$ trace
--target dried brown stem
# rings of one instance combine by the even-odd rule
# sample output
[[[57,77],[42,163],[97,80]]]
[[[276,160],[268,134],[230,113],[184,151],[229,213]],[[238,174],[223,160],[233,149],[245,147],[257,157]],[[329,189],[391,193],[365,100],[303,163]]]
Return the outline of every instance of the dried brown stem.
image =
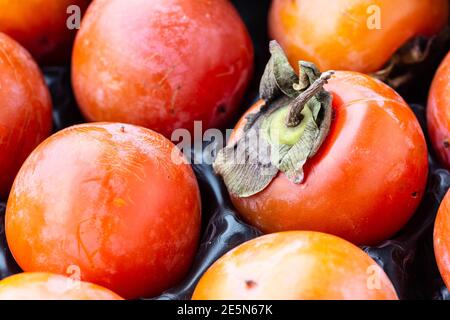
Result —
[[[318,79],[294,100],[290,103],[290,110],[286,120],[286,125],[289,127],[295,127],[299,125],[302,119],[301,113],[306,103],[319,92],[328,81],[334,73],[334,71],[328,71],[321,74],[320,78]]]

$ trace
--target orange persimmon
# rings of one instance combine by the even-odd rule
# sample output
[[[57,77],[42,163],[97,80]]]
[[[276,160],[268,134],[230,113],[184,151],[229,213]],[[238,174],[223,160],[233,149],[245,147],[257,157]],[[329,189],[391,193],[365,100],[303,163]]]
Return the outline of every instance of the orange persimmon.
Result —
[[[47,273],[20,273],[4,279],[0,282],[0,300],[123,300],[121,297],[109,290],[100,286],[85,282],[74,280],[65,276]]]
[[[229,252],[213,264],[202,277],[195,290],[193,296],[193,300],[226,300],[230,299],[237,300],[253,299],[322,300],[328,299],[337,300],[396,300],[397,296],[394,287],[385,273],[368,255],[359,248],[344,240],[334,236],[317,232],[301,231],[293,231],[267,235],[247,242]]]
[[[431,141],[439,159],[445,165],[447,169],[450,169],[450,53],[448,53],[437,72],[435,76],[430,90],[427,109],[427,115],[428,129]]]
[[[249,197],[241,197],[231,194],[232,202],[245,220],[266,233],[295,230],[308,230],[325,232],[336,235],[357,244],[373,244],[386,239],[401,229],[417,209],[425,190],[428,172],[427,148],[423,132],[414,114],[402,98],[392,89],[383,83],[364,74],[340,71],[333,76],[325,87],[332,95],[333,117],[330,130],[317,154],[306,162],[304,169],[304,182],[295,184],[280,172],[264,190]],[[240,137],[247,122],[247,116],[256,112],[262,107],[264,101],[259,101],[241,118],[229,143],[233,143]]]
[[[436,218],[434,230],[434,247],[435,255],[439,270],[444,281],[447,287],[450,288],[450,191],[448,191],[441,204]]]
[[[82,112],[88,121],[117,121],[140,125],[159,132],[169,138],[175,129],[182,128],[193,130],[195,121],[201,121],[204,129],[224,126],[235,113],[252,74],[253,66],[253,49],[251,39],[241,18],[228,0],[95,0],[88,10],[76,39],[73,56],[72,77],[75,94]]]
[[[0,32],[0,198],[5,202],[14,179],[20,167],[32,150],[51,133],[52,123],[52,104],[50,94],[38,67],[28,52],[15,41],[6,35]]]
[[[200,193],[194,173],[182,154],[169,140],[150,130],[132,125],[113,123],[97,123],[74,126],[56,133],[41,144],[27,159],[16,178],[7,204],[5,223],[6,237],[10,249],[17,262],[24,271],[66,274],[68,268],[79,267],[81,280],[104,286],[125,298],[149,297],[160,293],[181,280],[189,268],[196,252],[200,231]]]
[[[38,62],[51,65],[67,63],[70,59],[72,46],[77,30],[76,29],[70,29],[67,23],[70,19],[72,14],[80,14],[79,21],[81,18],[81,14],[85,11],[91,0],[22,0],[18,1],[4,0],[0,0],[0,32],[4,32],[16,40],[28,50]],[[77,6],[76,12],[71,10],[70,6]]]
[[[369,73],[382,69],[396,51],[414,37],[419,36],[434,36],[446,25],[448,18],[448,0],[338,0],[273,0],[270,12],[269,25],[270,35],[280,43],[286,52],[294,67],[300,59],[313,62],[322,70],[348,70]]]

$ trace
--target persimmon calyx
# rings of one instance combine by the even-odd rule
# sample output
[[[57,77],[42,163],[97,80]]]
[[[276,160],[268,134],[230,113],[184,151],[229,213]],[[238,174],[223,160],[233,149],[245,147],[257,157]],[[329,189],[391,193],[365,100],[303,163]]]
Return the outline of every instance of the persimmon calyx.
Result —
[[[332,117],[331,96],[323,87],[332,75],[333,71],[321,73],[313,63],[299,61],[299,76],[295,73],[283,51],[276,41],[271,41],[270,46],[271,58],[268,63],[260,84],[260,96],[265,102],[259,111],[247,117],[247,121],[241,138],[219,151],[213,165],[214,171],[222,177],[230,193],[242,198],[254,195],[265,189],[281,170],[293,183],[298,184],[302,183],[304,179],[303,167],[308,160],[316,154],[329,132]]]

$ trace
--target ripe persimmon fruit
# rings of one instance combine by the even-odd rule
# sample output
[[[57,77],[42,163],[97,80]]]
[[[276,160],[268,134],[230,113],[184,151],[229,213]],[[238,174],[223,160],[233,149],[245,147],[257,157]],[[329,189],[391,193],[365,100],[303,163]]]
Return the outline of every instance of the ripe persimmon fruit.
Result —
[[[0,32],[4,32],[16,40],[29,51],[38,62],[47,65],[67,64],[70,61],[71,51],[77,30],[77,26],[72,26],[71,19],[77,22],[81,20],[81,16],[88,6],[91,0],[44,0],[20,1],[0,0]],[[72,14],[80,15],[75,17],[71,17]]]
[[[439,68],[434,78],[429,94],[427,113],[428,131],[435,151],[442,164],[448,169],[450,169],[450,52],[449,52]]]
[[[0,198],[5,202],[15,176],[25,159],[37,145],[50,135],[52,126],[52,104],[50,94],[39,69],[34,60],[26,50],[10,37],[0,32]]]
[[[193,171],[179,150],[168,140],[159,134],[147,129],[127,124],[109,123],[95,123],[75,126],[60,131],[43,142],[27,159],[16,178],[7,204],[5,220],[6,237],[10,249],[19,266],[26,272],[48,272],[66,275],[70,268],[79,268],[80,279],[103,286],[126,298],[150,297],[158,294],[181,280],[189,268],[196,252],[200,233],[201,208],[199,188]]]
[[[253,68],[253,46],[245,25],[229,0],[94,0],[85,16],[75,43],[72,68],[72,81],[78,104],[88,121],[115,121],[136,124],[152,129],[170,138],[173,131],[180,128],[193,130],[195,121],[202,121],[203,129],[221,127],[233,117],[251,77]]]
[[[385,273],[367,254],[353,244],[334,236],[317,232],[303,231],[293,231],[266,235],[247,242],[230,251],[214,263],[202,277],[195,290],[193,296],[193,300],[273,300],[277,299],[290,300],[394,300],[398,299],[394,287]]]
[[[449,5],[447,0],[369,0],[273,0],[269,16],[269,28],[271,37],[279,42],[286,52],[294,67],[300,59],[313,62],[322,70],[346,70],[370,73],[378,71],[384,67],[396,51],[406,44],[411,39],[418,36],[433,37],[444,28],[448,20]]]
[[[60,275],[45,273],[20,273],[6,278],[0,281],[0,300],[124,300],[120,296],[105,288],[91,283],[79,281]]]

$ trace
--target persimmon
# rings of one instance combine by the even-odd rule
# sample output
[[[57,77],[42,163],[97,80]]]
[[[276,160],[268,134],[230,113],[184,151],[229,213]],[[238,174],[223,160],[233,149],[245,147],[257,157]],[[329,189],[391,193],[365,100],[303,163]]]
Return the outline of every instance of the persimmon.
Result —
[[[441,31],[447,23],[449,9],[447,0],[375,0],[371,1],[363,0],[337,0],[333,1],[323,0],[274,0],[269,14],[269,28],[271,37],[277,40],[286,51],[290,61],[294,65],[300,60],[312,61],[322,70],[346,70],[370,73],[378,71],[384,67],[392,57],[394,53],[409,41],[418,36],[432,37]]]
[[[14,178],[23,162],[35,147],[51,133],[52,123],[52,104],[49,92],[42,75],[35,62],[26,50],[11,38],[0,32],[0,198],[5,202]]]
[[[10,249],[19,266],[26,272],[46,272],[65,274],[69,268],[79,268],[81,280],[91,282],[105,287],[125,298],[149,297],[160,293],[179,281],[188,270],[196,252],[200,229],[200,197],[198,185],[193,171],[179,150],[168,140],[161,135],[150,130],[132,125],[113,123],[96,123],[70,127],[55,134],[42,143],[27,159],[16,178],[7,204],[5,220],[6,237]]]
[[[193,300],[235,300],[258,299],[271,300],[277,299],[292,300],[398,300],[394,287],[385,273],[368,255],[359,248],[344,240],[334,236],[317,232],[303,231],[294,231],[271,234],[263,236],[244,243],[226,254],[213,264],[202,277],[195,290],[193,296]]]
[[[77,29],[70,29],[67,24],[71,14],[80,14],[78,21],[81,19],[81,14],[85,11],[91,0],[34,0],[20,1],[0,0],[0,32],[4,32],[16,40],[29,51],[38,62],[51,65],[67,63],[70,59],[73,42]],[[68,10],[70,6],[77,6],[80,10],[74,11]]]
[[[429,135],[434,147],[441,162],[445,165],[447,169],[450,169],[450,53],[448,53],[438,70],[435,76],[430,90],[427,109],[427,118]]]
[[[448,289],[450,286],[450,191],[448,191],[441,204],[436,218],[434,229],[434,247],[435,255],[439,270],[445,283]]]
[[[244,24],[230,2],[226,0],[95,0],[85,16],[74,46],[72,77],[75,94],[82,112],[88,121],[117,121],[140,125],[157,131],[169,138],[175,129],[182,128],[193,130],[194,121],[201,121],[204,129],[223,126],[234,114],[247,86],[253,70],[253,49],[251,40]]]
[[[106,288],[86,282],[77,281],[61,275],[46,273],[20,273],[4,279],[0,282],[0,300],[123,300],[121,297]]]
[[[392,89],[383,83],[371,77],[360,73],[345,71],[336,72],[325,86],[326,90],[315,95],[313,99],[324,99],[316,123],[311,121],[311,100],[304,104],[300,123],[292,127],[285,123],[283,112],[302,99],[305,93],[322,80],[325,73],[313,84],[295,99],[287,97],[282,91],[294,94],[294,87],[308,88],[308,84],[296,84],[293,69],[283,80],[277,79],[279,86],[286,85],[280,92],[280,97],[267,97],[250,108],[237,124],[227,147],[219,153],[213,167],[224,179],[230,193],[233,204],[246,221],[267,233],[296,230],[311,230],[333,234],[357,244],[375,244],[390,237],[402,228],[418,207],[425,190],[428,172],[427,148],[423,132],[415,116],[404,100]],[[234,159],[227,158],[233,150],[240,150],[255,124],[256,117],[267,117],[261,128],[262,143],[268,135],[264,130],[282,128],[278,134],[295,141],[275,142],[276,148],[302,145],[288,154],[290,158],[281,165],[292,166],[288,171],[282,168],[278,159],[269,166],[265,163],[252,163],[256,148],[252,142],[244,158],[245,166]],[[311,64],[301,64],[300,80],[317,71]],[[286,66],[273,66],[266,68],[278,77]],[[317,129],[321,120],[322,132],[309,132],[306,136],[305,125]],[[261,83],[263,88],[273,81],[266,75]],[[305,158],[299,158],[297,149],[303,152],[308,147]],[[280,56],[272,61],[282,61]]]

